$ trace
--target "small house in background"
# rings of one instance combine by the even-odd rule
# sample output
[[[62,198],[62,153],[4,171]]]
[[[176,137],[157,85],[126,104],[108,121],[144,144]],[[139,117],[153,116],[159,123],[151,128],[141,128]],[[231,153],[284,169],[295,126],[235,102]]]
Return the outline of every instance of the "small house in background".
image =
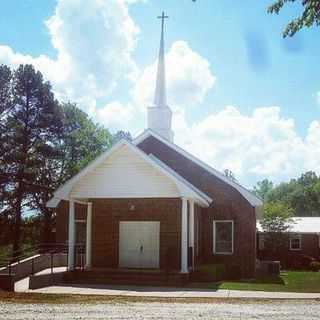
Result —
[[[258,244],[258,258],[262,260],[267,260],[271,259],[280,261],[283,267],[302,268],[308,267],[312,260],[320,260],[320,217],[293,217],[293,223],[289,231],[284,234],[283,240],[276,255],[270,251],[270,248],[267,248],[266,242],[269,235],[263,231],[260,222],[257,220]]]

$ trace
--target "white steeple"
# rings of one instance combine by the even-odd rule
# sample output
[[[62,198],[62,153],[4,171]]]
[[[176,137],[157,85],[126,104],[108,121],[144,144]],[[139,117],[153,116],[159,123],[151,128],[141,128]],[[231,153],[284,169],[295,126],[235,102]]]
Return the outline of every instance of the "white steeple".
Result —
[[[162,16],[158,17],[158,18],[162,19],[161,24],[161,34],[159,55],[158,64],[156,84],[154,103],[154,105],[148,108],[148,127],[156,132],[168,140],[172,142],[173,140],[173,132],[171,128],[172,116],[171,109],[167,106],[166,91],[165,66],[164,41],[164,19],[168,18],[163,11]]]

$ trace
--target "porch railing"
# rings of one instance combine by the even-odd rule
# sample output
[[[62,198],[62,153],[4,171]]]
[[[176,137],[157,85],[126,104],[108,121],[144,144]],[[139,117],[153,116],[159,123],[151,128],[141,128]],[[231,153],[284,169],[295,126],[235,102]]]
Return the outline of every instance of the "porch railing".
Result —
[[[11,252],[11,256],[5,255],[0,256],[0,273],[10,275],[17,274],[17,280],[35,274],[35,273],[45,269],[50,268],[52,273],[54,272],[54,268],[58,265],[59,266],[63,265],[68,266],[68,245],[64,243],[45,243],[31,246],[15,252]],[[76,269],[84,270],[85,264],[85,246],[81,244],[77,244],[74,249],[75,265]],[[63,261],[59,261],[59,257],[63,257]]]

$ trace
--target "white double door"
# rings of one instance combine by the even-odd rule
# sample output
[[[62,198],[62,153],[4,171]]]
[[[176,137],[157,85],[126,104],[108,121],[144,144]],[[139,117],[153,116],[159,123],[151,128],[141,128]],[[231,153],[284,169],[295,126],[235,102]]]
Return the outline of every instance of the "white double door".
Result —
[[[159,254],[160,232],[160,222],[156,221],[121,221],[119,224],[119,268],[159,268]]]

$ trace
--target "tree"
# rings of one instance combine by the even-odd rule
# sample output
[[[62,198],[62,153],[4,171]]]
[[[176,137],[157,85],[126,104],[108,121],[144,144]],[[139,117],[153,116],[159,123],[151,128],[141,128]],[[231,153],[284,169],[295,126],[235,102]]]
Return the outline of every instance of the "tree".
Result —
[[[314,25],[319,26],[320,24],[320,0],[300,0],[303,7],[303,11],[301,15],[297,18],[293,20],[288,24],[283,32],[283,37],[292,36],[301,29],[305,27],[310,27]],[[299,2],[296,0],[278,0],[272,4],[268,9],[268,13],[272,13],[279,14],[284,5],[288,3]]]
[[[0,65],[0,146],[1,144],[0,153],[0,224],[2,232],[2,237],[5,238],[10,231],[10,212],[8,209],[8,200],[5,196],[6,190],[6,184],[5,173],[7,169],[7,165],[4,160],[5,150],[8,148],[6,140],[7,140],[4,135],[7,130],[7,123],[6,118],[13,105],[12,93],[11,89],[12,79],[12,73],[9,67],[4,65]]]
[[[6,233],[13,239],[13,250],[16,251],[19,247],[23,236],[21,230],[27,225],[29,229],[31,224],[35,221],[40,225],[42,241],[49,242],[50,238],[54,216],[54,211],[46,206],[47,201],[51,198],[56,188],[70,178],[101,153],[112,145],[113,137],[105,128],[93,122],[86,113],[77,108],[75,104],[68,103],[61,105],[55,100],[49,83],[44,81],[40,72],[36,72],[31,65],[21,65],[17,70],[11,71],[7,66],[0,66],[0,176],[0,227],[5,226]],[[30,209],[40,219],[30,219],[26,225],[23,221],[23,213]],[[0,241],[6,241],[8,237],[2,234]],[[131,138],[130,134],[123,132],[127,137]]]
[[[226,168],[223,172],[225,176],[229,179],[234,182],[238,181],[237,180],[234,174],[231,170],[227,169]]]
[[[132,141],[132,137],[130,132],[128,131],[118,130],[120,131],[118,131],[113,135],[112,140],[112,144],[114,144],[121,140],[122,139],[124,139],[128,141]]]
[[[253,193],[257,195],[259,197],[264,201],[266,201],[269,193],[273,188],[273,182],[267,179],[264,179],[264,180],[257,182],[257,184],[253,189]]]
[[[67,103],[62,106],[64,114],[63,136],[61,142],[60,148],[61,152],[64,156],[61,160],[60,167],[60,175],[59,184],[61,184],[72,177],[91,161],[104,151],[108,149],[112,144],[113,137],[112,136],[107,129],[93,122],[86,113],[81,110],[74,104],[70,103]]]
[[[271,202],[281,202],[285,203],[293,209],[296,216],[320,216],[320,179],[314,172],[310,171],[303,174],[297,179],[292,179],[286,183],[282,183],[272,189],[268,194],[267,200]]]
[[[1,158],[1,162],[5,164],[2,174],[2,201],[5,205],[5,209],[12,212],[14,219],[13,246],[13,251],[17,251],[20,247],[22,214],[24,209],[31,206],[32,199],[32,195],[38,187],[35,182],[38,169],[41,164],[40,158],[45,157],[50,157],[53,148],[52,137],[61,129],[62,125],[58,102],[55,100],[49,83],[44,81],[40,72],[36,72],[32,65],[21,65],[13,73],[9,82],[6,82],[6,87],[3,91],[12,98],[5,99],[4,106],[6,113],[4,120],[5,132],[3,132],[1,138],[4,143],[2,146]],[[2,67],[2,75],[3,71],[8,74],[8,70]]]
[[[264,213],[263,218],[260,222],[263,230],[266,234],[265,241],[265,245],[266,249],[270,250],[272,254],[277,254],[279,250],[283,245],[285,240],[285,233],[290,230],[291,227],[294,222],[292,218],[293,216],[293,209],[286,204],[281,202],[271,202],[264,205]]]
[[[40,157],[41,164],[37,173],[36,180],[37,184],[43,186],[36,191],[33,195],[33,208],[37,209],[41,216],[41,227],[42,231],[41,238],[42,242],[51,242],[51,232],[54,221],[54,210],[46,206],[47,201],[52,197],[55,189],[76,174],[93,159],[111,146],[112,141],[112,137],[108,130],[103,127],[96,124],[90,119],[86,113],[81,110],[74,104],[70,103],[62,104],[63,120],[63,129],[61,135],[55,137],[52,141],[55,152],[51,154],[51,157]]]

